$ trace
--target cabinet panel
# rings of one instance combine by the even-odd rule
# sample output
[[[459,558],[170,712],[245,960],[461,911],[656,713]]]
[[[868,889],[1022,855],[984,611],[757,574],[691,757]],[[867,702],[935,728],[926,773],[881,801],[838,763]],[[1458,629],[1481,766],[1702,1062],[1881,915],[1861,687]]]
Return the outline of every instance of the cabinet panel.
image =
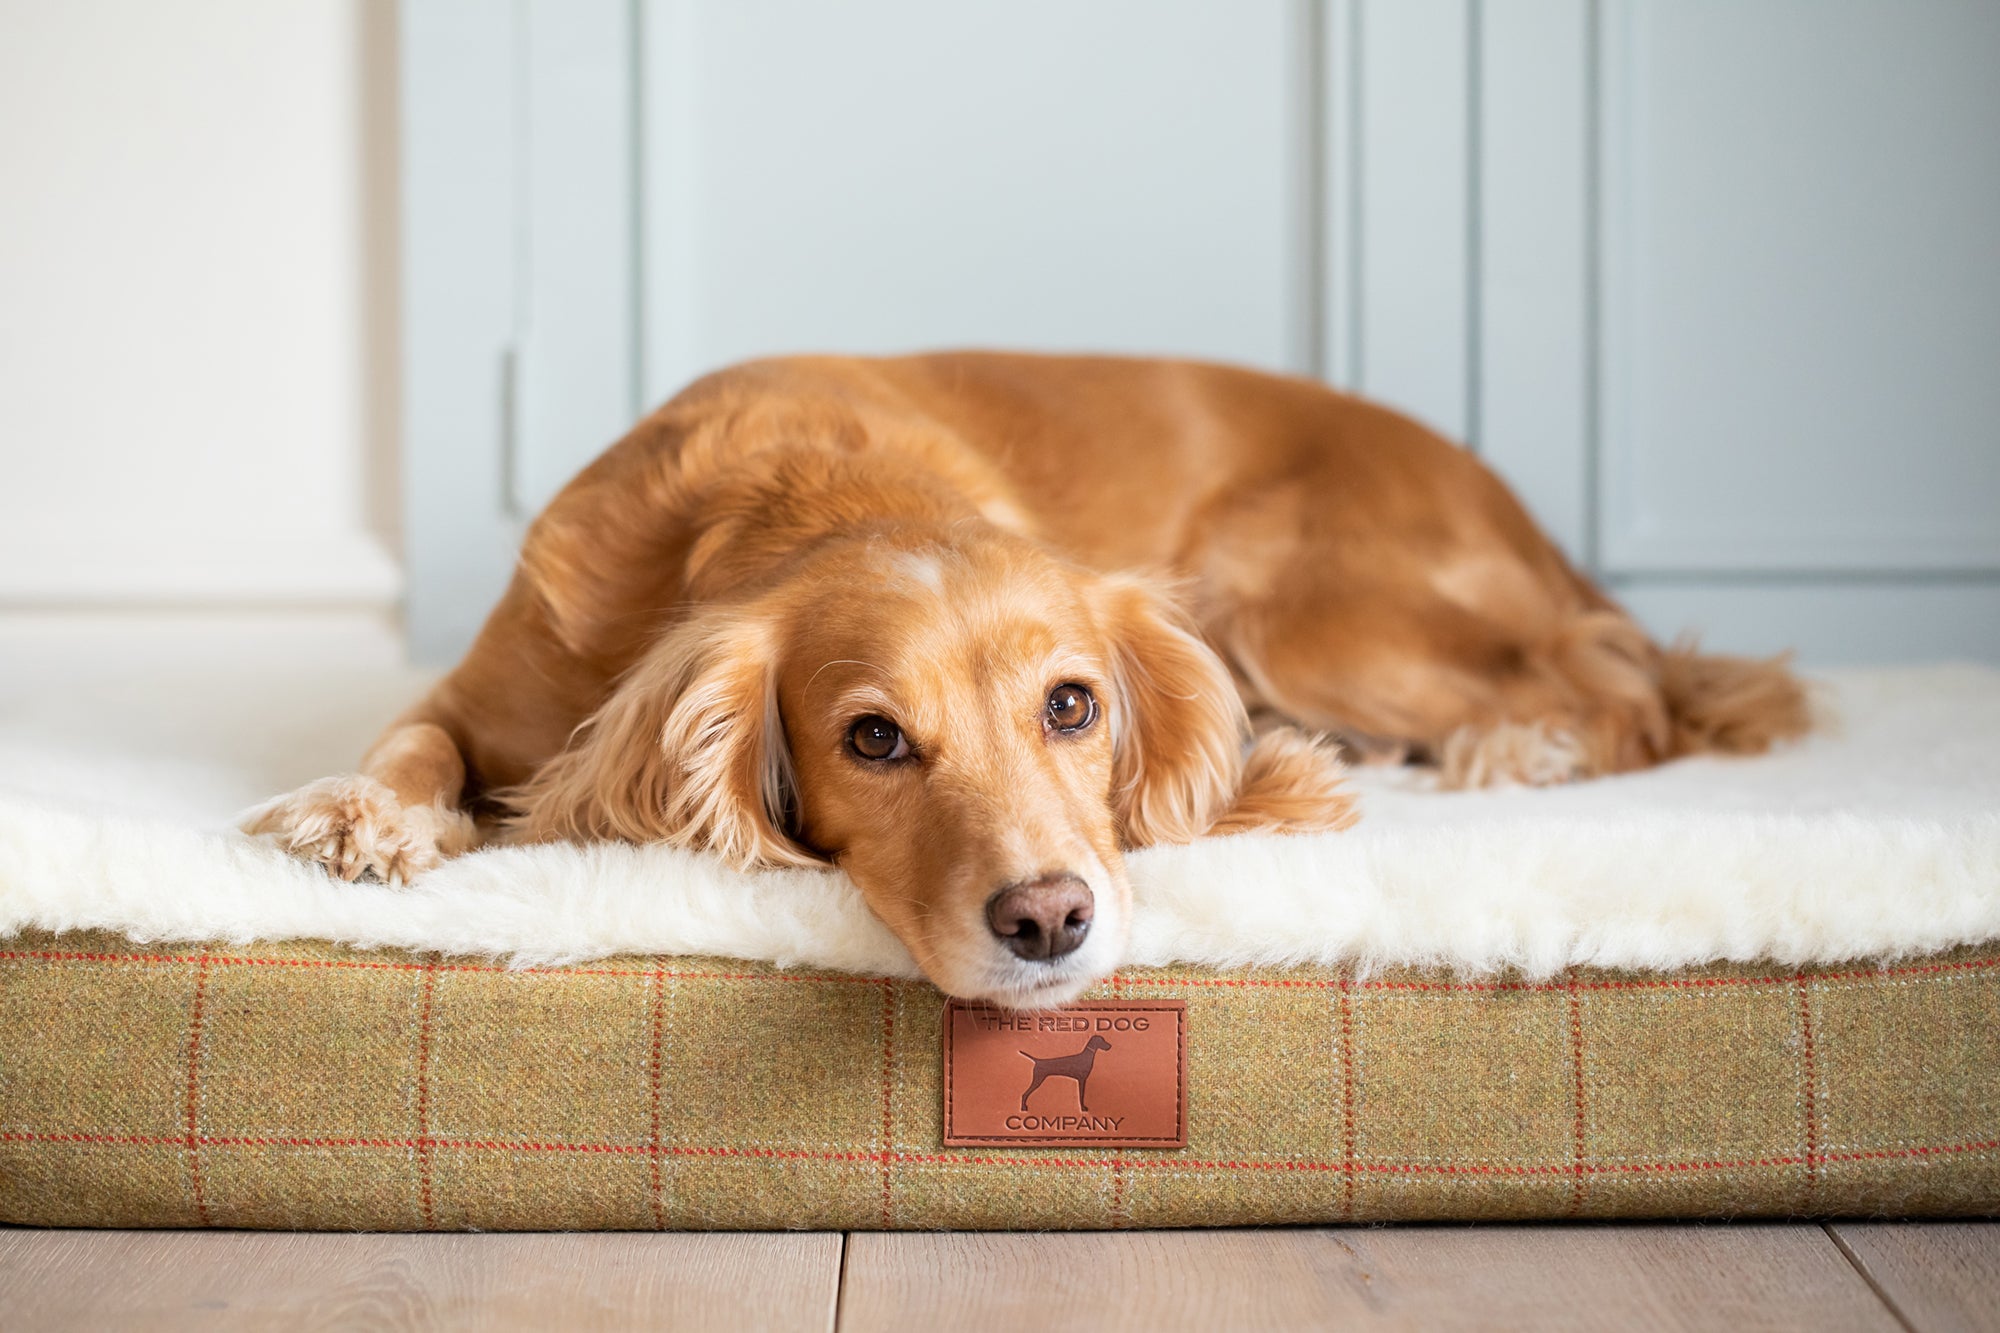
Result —
[[[1678,0],[1608,8],[1603,51],[1604,561],[1611,570],[1949,570],[2000,566],[2000,213],[2000,6],[1952,1]]]
[[[643,142],[647,392],[657,399],[702,371],[749,356],[796,350],[895,351],[962,344],[1185,354],[1305,370],[1310,284],[1302,262],[1302,4],[1035,0],[996,8],[888,0],[809,6],[765,0],[699,6],[665,0],[645,8]]]

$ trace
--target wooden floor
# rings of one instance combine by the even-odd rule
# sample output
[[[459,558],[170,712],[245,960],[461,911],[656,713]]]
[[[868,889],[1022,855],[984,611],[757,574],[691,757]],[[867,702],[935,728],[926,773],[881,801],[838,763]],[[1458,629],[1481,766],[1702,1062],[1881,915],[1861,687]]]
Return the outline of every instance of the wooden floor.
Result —
[[[2000,1329],[2000,1224],[1911,1224],[1365,1228],[1097,1234],[330,1235],[233,1232],[82,1232],[0,1228],[0,1330],[409,1328],[430,1330],[751,1328],[814,1330],[1138,1329],[1931,1330]]]

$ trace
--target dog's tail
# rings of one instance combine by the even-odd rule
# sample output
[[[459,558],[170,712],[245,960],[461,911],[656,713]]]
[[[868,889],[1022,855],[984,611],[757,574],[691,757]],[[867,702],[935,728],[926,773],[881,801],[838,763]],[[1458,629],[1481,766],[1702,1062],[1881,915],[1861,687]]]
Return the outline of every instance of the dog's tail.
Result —
[[[1776,743],[1801,736],[1813,727],[1812,705],[1806,686],[1792,671],[1790,653],[1767,659],[1702,654],[1693,640],[1684,638],[1661,650],[1657,668],[1659,689],[1667,708],[1669,727],[1667,758],[1704,753],[1747,755],[1763,753]]]

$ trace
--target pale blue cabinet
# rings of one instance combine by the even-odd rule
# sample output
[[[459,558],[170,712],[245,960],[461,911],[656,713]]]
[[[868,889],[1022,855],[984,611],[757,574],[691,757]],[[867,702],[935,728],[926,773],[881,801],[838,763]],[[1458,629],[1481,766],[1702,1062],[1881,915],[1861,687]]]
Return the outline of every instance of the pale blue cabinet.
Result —
[[[1481,451],[1512,479],[1554,534],[1664,634],[1702,628],[1718,648],[1801,647],[1810,662],[2000,655],[2000,78],[2000,5],[1980,0],[1245,0],[1036,0],[1000,7],[885,0],[407,0],[404,6],[406,430],[412,635],[420,654],[444,659],[461,647],[504,579],[522,519],[643,410],[704,369],[763,352],[975,345],[1186,353],[1318,375],[1398,403]]]

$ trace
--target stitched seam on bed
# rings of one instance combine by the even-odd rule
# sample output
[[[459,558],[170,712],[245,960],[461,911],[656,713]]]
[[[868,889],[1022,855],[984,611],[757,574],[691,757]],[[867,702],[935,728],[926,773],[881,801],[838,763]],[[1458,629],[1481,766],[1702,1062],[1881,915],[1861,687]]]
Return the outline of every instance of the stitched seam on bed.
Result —
[[[1565,1177],[1578,1170],[1574,1163],[1527,1164],[1437,1163],[1358,1160],[1351,1166],[1341,1161],[1241,1160],[1189,1160],[1166,1156],[1124,1161],[1129,1170],[1172,1169],[1187,1171],[1259,1171],[1519,1177]],[[985,1166],[1107,1169],[1110,1158],[1043,1158],[873,1151],[833,1152],[663,1145],[657,1151],[664,1156],[807,1160],[877,1165],[886,1157],[898,1165]],[[1732,1160],[1688,1160],[1635,1163],[1586,1162],[1582,1170],[1589,1175],[1689,1174],[1698,1172],[1804,1166],[1802,1155],[1784,1155]],[[202,1135],[197,1138],[202,1148],[363,1148],[409,1152],[417,1141],[405,1138],[290,1138]],[[644,1155],[656,1150],[645,1144],[626,1145],[553,1141],[507,1141],[433,1137],[432,1147],[452,1150]],[[1821,1152],[1817,1159],[1821,1165],[1962,1155],[2000,1150],[2000,1138],[1901,1149]],[[186,1147],[186,1136],[99,1134],[3,1130],[0,1142]]]
[[[416,1110],[418,1133],[416,1146],[422,1219],[425,1230],[436,1230],[434,1194],[433,1147],[430,1120],[430,1062],[437,968],[433,965],[424,969],[421,983],[416,1066],[417,1093]]]
[[[204,953],[196,961],[197,969],[190,1011],[186,1081],[185,1132],[183,1139],[189,1172],[190,1194],[199,1223],[204,1227],[212,1224],[205,1197],[200,1154],[204,1139],[200,1132],[202,1035],[208,973],[208,959]]]

